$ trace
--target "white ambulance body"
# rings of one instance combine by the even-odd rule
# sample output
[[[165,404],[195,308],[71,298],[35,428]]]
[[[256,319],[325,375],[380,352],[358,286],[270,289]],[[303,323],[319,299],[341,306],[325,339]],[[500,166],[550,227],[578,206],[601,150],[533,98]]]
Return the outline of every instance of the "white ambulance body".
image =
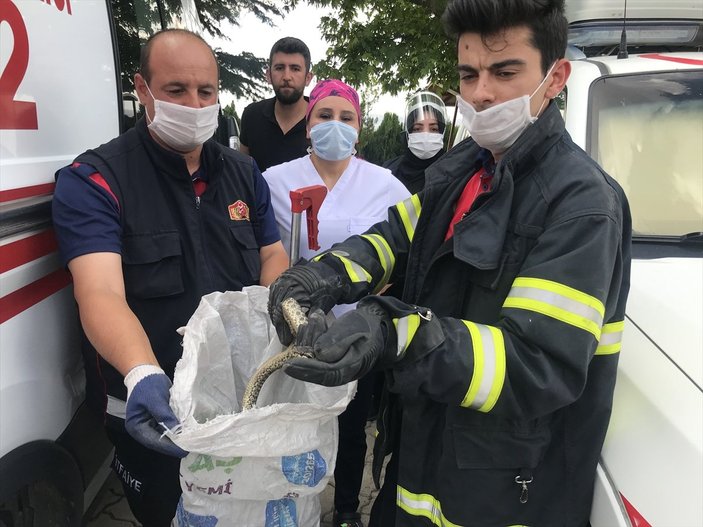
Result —
[[[640,527],[663,525],[703,525],[703,412],[703,53],[635,53],[622,60],[613,55],[572,61],[573,72],[566,92],[566,119],[568,132],[623,186],[630,202],[633,221],[632,276],[612,415],[603,451],[591,523],[592,527]]]
[[[170,13],[159,0],[1,0],[0,13],[0,526],[79,525],[83,514],[108,472],[110,448],[96,419],[83,406],[85,383],[80,348],[79,324],[69,276],[60,261],[50,222],[50,207],[55,171],[86,149],[106,142],[134,123],[134,109],[128,94],[123,102],[122,93],[132,91],[128,81],[137,66],[140,43],[163,24],[197,29],[194,2],[185,0]],[[111,314],[105,313],[106,325]]]
[[[703,0],[629,0],[625,9],[625,0],[566,0],[570,26],[569,41],[581,51],[572,55],[572,72],[565,91],[564,117],[569,135],[622,184],[630,203],[633,222],[632,273],[612,414],[598,470],[591,519],[591,527],[703,526],[703,309],[703,52]],[[625,38],[627,53],[620,45],[626,13]]]

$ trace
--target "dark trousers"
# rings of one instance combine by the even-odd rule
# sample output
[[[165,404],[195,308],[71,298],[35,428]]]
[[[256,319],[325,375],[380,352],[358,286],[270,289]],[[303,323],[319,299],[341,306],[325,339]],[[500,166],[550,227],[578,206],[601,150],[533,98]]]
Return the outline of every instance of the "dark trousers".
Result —
[[[373,394],[375,375],[371,373],[359,380],[355,396],[338,419],[339,427],[339,442],[334,475],[335,485],[334,506],[338,513],[355,513],[359,506],[359,494],[362,482],[367,445],[365,428]]]
[[[398,477],[398,455],[392,454],[385,468],[385,473],[382,486],[373,504],[370,516],[368,527],[391,527],[395,526],[397,485]]]
[[[108,425],[106,429],[108,437],[115,447],[115,454],[112,464],[112,468],[122,484],[127,501],[134,516],[145,527],[169,527],[174,516],[181,493],[179,478],[180,459],[164,455],[143,446],[135,440],[122,428]]]

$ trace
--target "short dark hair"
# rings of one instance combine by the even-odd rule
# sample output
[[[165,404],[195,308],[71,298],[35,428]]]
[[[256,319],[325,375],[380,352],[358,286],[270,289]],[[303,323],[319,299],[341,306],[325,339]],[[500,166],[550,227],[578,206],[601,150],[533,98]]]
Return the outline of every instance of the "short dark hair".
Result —
[[[203,37],[196,33],[189,30],[177,28],[169,28],[159,31],[150,36],[141,48],[140,55],[140,61],[139,72],[148,84],[151,80],[150,61],[151,48],[156,40],[163,35],[168,34],[177,34],[190,36],[201,41],[211,52],[218,70],[218,79],[219,77],[219,64],[215,52]]]
[[[445,29],[450,37],[457,39],[465,32],[479,33],[484,40],[507,29],[522,26],[528,27],[532,33],[530,42],[541,54],[541,65],[543,73],[557,60],[565,56],[568,34],[568,23],[564,13],[565,0],[450,0],[442,17]]]
[[[269,67],[271,67],[274,54],[278,53],[293,54],[301,54],[305,60],[306,72],[310,72],[311,62],[311,55],[308,46],[300,39],[293,37],[285,37],[278,40],[271,49],[269,59]]]

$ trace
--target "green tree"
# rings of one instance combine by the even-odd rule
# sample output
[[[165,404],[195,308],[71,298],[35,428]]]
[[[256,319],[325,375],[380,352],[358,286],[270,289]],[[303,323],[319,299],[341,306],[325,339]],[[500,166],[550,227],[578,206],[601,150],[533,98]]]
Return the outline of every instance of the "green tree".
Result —
[[[420,87],[430,86],[438,93],[443,93],[450,88],[456,89],[458,82],[456,70],[456,43],[445,34],[441,21],[441,16],[448,0],[307,0],[308,4],[331,8],[332,14],[321,19],[319,27],[323,36],[330,44],[326,58],[315,64],[315,73],[321,78],[328,76],[340,76],[353,85],[378,86],[381,91],[396,94],[401,91],[413,91]],[[297,3],[303,0],[292,0]]]
[[[138,70],[140,49],[147,36],[152,34],[165,24],[170,25],[169,21],[179,19],[182,15],[182,0],[164,0],[160,2],[139,2],[137,7],[131,0],[111,0],[112,16],[116,21],[116,31],[121,53],[120,57],[122,88],[124,92],[131,92],[133,88],[133,75]],[[243,12],[252,12],[260,21],[272,25],[275,19],[283,16],[297,0],[194,0],[200,21],[205,33],[203,37],[207,40],[217,39],[232,40],[222,29],[239,25],[239,20]],[[220,68],[220,79],[221,89],[238,97],[256,97],[262,95],[267,86],[264,72],[267,58],[255,57],[252,53],[246,52],[235,55],[216,47],[215,51]],[[159,10],[159,4],[163,6],[163,10]]]
[[[230,116],[232,116],[235,120],[239,128],[241,125],[240,118],[236,110],[234,103],[234,100],[227,105],[222,108],[223,114]]]
[[[401,123],[396,114],[388,112],[384,114],[383,118],[378,127],[364,134],[364,128],[360,137],[360,153],[363,158],[370,162],[381,165],[387,161],[398,156],[404,151],[405,143],[403,131]]]

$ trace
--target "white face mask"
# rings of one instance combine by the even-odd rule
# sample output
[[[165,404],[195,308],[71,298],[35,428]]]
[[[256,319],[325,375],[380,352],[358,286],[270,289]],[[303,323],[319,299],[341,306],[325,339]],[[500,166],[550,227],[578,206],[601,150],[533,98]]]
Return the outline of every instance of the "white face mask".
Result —
[[[478,145],[490,151],[495,155],[504,153],[518,138],[529,125],[536,121],[537,117],[532,116],[530,108],[531,99],[544,83],[554,67],[554,63],[538,86],[531,95],[525,95],[496,105],[479,112],[471,105],[458,96],[457,102],[464,126]],[[541,112],[544,101],[537,113]]]
[[[424,160],[434,157],[443,147],[443,134],[432,132],[416,132],[408,134],[408,148],[417,158]]]
[[[154,118],[149,121],[148,128],[154,133],[165,143],[174,150],[181,152],[190,152],[194,150],[212,136],[218,124],[219,103],[201,108],[193,108],[156,99],[147,85],[147,90],[154,100]]]

